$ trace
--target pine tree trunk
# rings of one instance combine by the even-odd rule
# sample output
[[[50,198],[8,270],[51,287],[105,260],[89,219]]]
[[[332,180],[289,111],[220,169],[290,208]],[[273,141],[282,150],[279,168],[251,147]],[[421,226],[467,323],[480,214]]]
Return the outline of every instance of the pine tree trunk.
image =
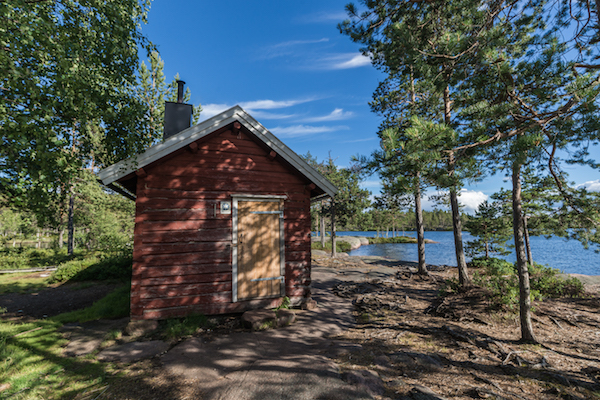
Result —
[[[324,199],[321,203],[321,217],[320,221],[321,241],[321,246],[323,250],[325,247],[325,218],[324,203]]]
[[[336,253],[335,234],[335,203],[334,199],[332,199],[331,204],[331,235],[332,253],[332,257],[336,257]]]
[[[417,182],[414,194],[415,202],[415,209],[416,227],[417,233],[418,255],[418,274],[428,274],[425,261],[425,249],[424,234],[423,217],[421,205],[421,201],[420,180],[417,175]]]
[[[521,200],[520,164],[516,161],[513,165],[512,177],[513,189],[512,197],[514,238],[515,248],[519,278],[520,306],[521,338],[522,342],[529,342],[538,343],[534,334],[531,319],[531,300],[529,274],[526,260],[525,247],[523,233],[523,224]]]
[[[468,274],[464,253],[462,235],[462,224],[460,218],[460,213],[457,196],[457,191],[455,186],[450,187],[450,197],[452,218],[454,238],[455,250],[456,257],[459,275],[459,284],[463,287],[470,285],[470,280]],[[451,103],[449,91],[449,87],[446,86],[443,93],[444,107],[444,121],[446,125],[451,126]],[[451,152],[449,157],[448,166],[448,176],[453,177],[455,170],[455,157],[454,152]]]
[[[74,250],[74,223],[73,219],[74,215],[74,195],[72,190],[69,198],[68,217],[68,226],[67,251],[69,255],[72,255]]]
[[[527,216],[523,216],[523,221],[524,237],[526,249],[528,263],[531,267],[533,266],[533,262],[530,244],[528,229],[527,221],[528,217]]]

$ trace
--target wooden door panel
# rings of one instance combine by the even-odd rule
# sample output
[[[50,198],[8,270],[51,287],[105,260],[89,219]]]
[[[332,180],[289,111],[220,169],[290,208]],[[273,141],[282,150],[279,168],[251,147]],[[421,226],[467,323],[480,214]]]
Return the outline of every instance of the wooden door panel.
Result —
[[[238,298],[242,299],[279,296],[281,292],[281,283],[280,278],[281,272],[280,237],[280,219],[279,202],[267,201],[238,201]]]

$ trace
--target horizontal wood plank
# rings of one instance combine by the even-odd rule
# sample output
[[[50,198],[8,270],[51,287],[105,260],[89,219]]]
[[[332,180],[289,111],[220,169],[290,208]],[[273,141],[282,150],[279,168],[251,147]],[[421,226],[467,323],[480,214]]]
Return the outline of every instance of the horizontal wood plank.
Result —
[[[186,296],[192,296],[221,293],[226,292],[231,292],[232,288],[231,282],[210,282],[212,283],[167,285],[147,287],[142,294],[140,299],[151,299],[166,298]]]
[[[207,260],[207,263],[203,264],[189,265],[191,264],[183,264],[163,266],[155,266],[144,269],[140,276],[142,278],[147,278],[164,277],[175,276],[194,275],[208,273],[232,273],[232,268],[231,263],[227,262],[215,263],[211,260]]]
[[[195,274],[176,276],[171,276],[151,278],[145,278],[139,279],[139,283],[142,287],[142,291],[145,290],[144,286],[155,286],[166,285],[187,284],[209,283],[218,282],[226,282],[231,281],[232,275],[231,273],[206,273],[204,274]]]
[[[231,252],[228,250],[219,250],[217,251],[210,251],[175,254],[169,254],[147,255],[142,258],[147,267],[152,266],[164,266],[209,264],[213,263],[217,260],[221,261],[229,261],[231,258]]]
[[[229,240],[231,240],[231,229],[212,229],[210,230],[170,232],[150,232],[142,234],[142,243],[173,243],[177,242],[180,243],[204,241],[209,242],[219,242]]]
[[[194,252],[217,251],[230,251],[231,243],[230,241],[223,241],[221,242],[202,242],[170,243],[165,243],[147,244],[139,250],[139,255],[176,254]]]

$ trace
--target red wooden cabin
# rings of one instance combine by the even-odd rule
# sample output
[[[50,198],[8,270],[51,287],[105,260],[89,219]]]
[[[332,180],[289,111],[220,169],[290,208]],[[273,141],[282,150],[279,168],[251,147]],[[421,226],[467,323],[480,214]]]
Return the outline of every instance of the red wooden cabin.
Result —
[[[101,171],[99,177],[105,185],[112,186],[117,183],[132,194],[136,204],[131,302],[131,320],[159,319],[196,313],[213,314],[236,312],[254,308],[277,306],[285,295],[296,305],[310,298],[311,269],[310,242],[310,200],[318,197],[335,195],[337,189],[327,180],[242,109],[237,106],[170,137],[131,160],[124,160]]]

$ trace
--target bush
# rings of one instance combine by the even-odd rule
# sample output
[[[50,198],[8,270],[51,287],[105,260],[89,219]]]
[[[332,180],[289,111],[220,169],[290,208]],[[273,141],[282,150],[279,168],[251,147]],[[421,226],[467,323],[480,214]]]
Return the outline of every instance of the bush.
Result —
[[[49,283],[65,282],[70,280],[82,271],[98,261],[98,258],[93,257],[82,260],[75,260],[66,262],[58,266],[57,270],[53,272],[49,279]]]
[[[106,256],[99,258],[93,257],[82,260],[74,260],[61,264],[55,272],[49,278],[49,283],[72,281],[107,280],[113,279],[120,280],[127,280],[131,278],[132,263],[132,259],[131,255],[115,255],[113,256]]]
[[[369,243],[372,244],[388,244],[393,243],[391,244],[398,243],[417,243],[417,239],[412,237],[404,236],[399,236],[391,238],[377,237],[369,238]]]
[[[332,247],[331,246],[331,242],[326,240],[324,248],[323,245],[322,247],[320,241],[316,242],[312,242],[311,247],[311,249],[316,250],[322,250],[331,252]],[[351,250],[351,246],[349,243],[338,241],[336,241],[336,251],[339,252],[347,252]]]
[[[579,279],[572,277],[566,278],[562,278],[559,270],[544,266],[534,263],[534,266],[529,268],[530,278],[531,290],[541,297],[557,298],[564,297],[576,297],[581,296],[584,292],[584,288],[582,283]]]
[[[98,261],[92,264],[87,268],[83,269],[71,279],[75,281],[100,280],[108,280],[112,279],[123,280],[130,280],[132,271],[132,255],[116,255],[104,256]]]
[[[506,306],[512,309],[519,303],[519,281],[516,264],[512,264],[504,260],[493,258],[478,258],[471,261],[470,266],[481,269],[473,274],[474,283],[487,288],[492,292],[494,305],[499,306]],[[583,294],[583,284],[576,278],[563,279],[560,275],[560,271],[549,267],[534,263],[534,266],[529,268],[531,293],[533,299],[568,297],[577,297]]]
[[[80,250],[76,250],[73,255],[68,255],[66,249],[46,249],[24,248],[4,248],[0,250],[0,269],[22,269],[55,266],[71,260],[82,259],[86,256],[86,252]]]

